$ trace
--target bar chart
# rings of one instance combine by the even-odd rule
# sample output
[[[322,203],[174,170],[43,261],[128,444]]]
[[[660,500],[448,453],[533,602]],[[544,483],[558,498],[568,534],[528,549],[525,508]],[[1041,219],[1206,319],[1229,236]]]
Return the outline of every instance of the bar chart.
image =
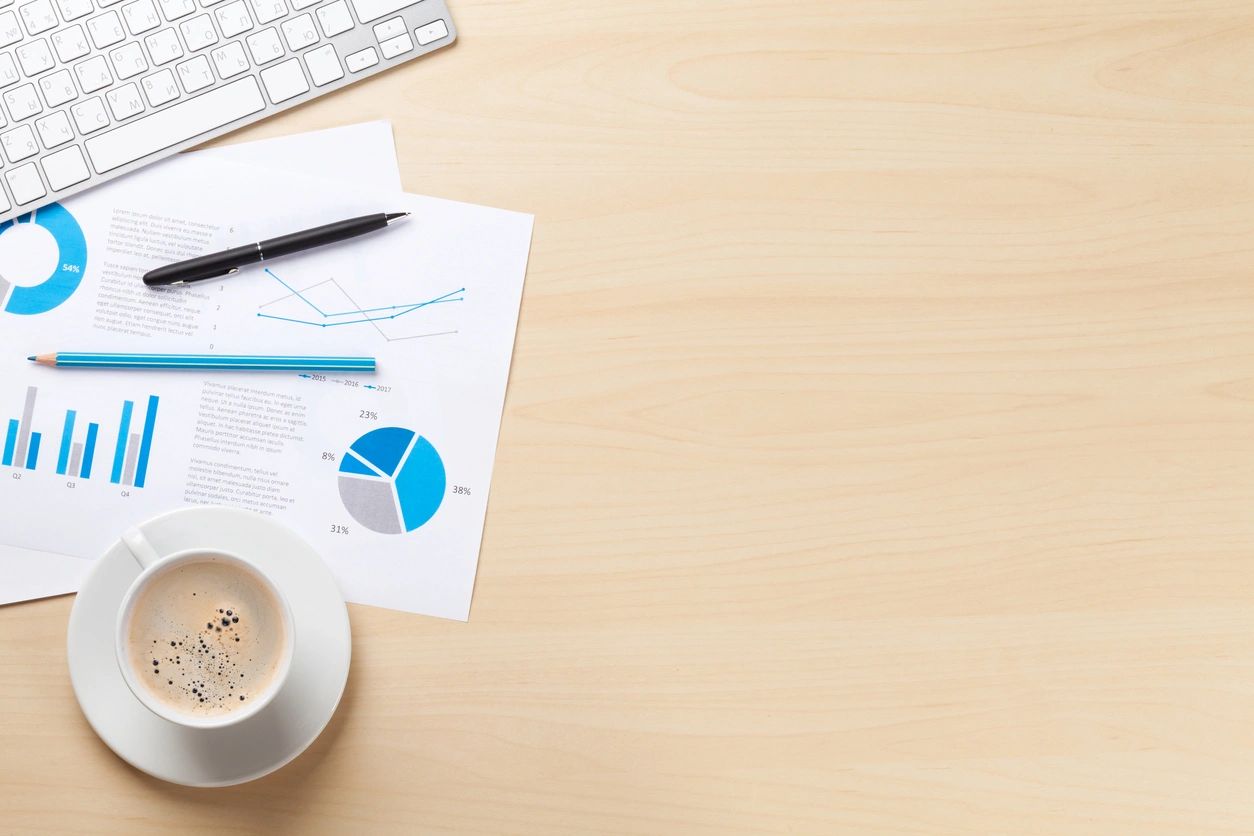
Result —
[[[97,465],[97,455],[107,443],[102,441],[102,424],[98,421],[81,420],[78,409],[66,409],[63,414],[50,419],[38,411],[39,386],[29,386],[26,390],[20,416],[8,419],[0,465],[7,467],[35,471],[53,469],[57,475],[75,479],[103,478],[104,468]],[[160,398],[149,394],[140,415],[136,400],[122,400],[107,478],[109,483],[141,489],[146,485]],[[41,450],[48,447],[43,441],[50,420],[56,425],[59,417],[60,439],[56,451],[54,468],[40,466]]]

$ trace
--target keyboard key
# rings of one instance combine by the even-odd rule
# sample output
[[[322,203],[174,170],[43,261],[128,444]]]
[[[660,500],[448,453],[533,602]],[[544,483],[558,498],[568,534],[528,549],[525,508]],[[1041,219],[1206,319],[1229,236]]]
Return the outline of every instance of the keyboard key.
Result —
[[[420,45],[424,46],[444,38],[448,36],[448,30],[444,20],[437,20],[415,30],[415,34]]]
[[[72,100],[77,97],[78,93],[69,70],[62,69],[38,79],[38,84],[48,107],[55,108]]]
[[[58,191],[86,180],[91,176],[80,149],[76,146],[72,146],[61,151],[43,157],[42,162],[48,184],[53,191]]]
[[[89,93],[109,86],[114,82],[104,55],[95,55],[90,58],[74,66],[75,72],[78,77],[80,86],[84,93]]]
[[[329,38],[352,29],[354,24],[345,0],[337,0],[316,10],[316,14],[325,37]]]
[[[19,12],[29,34],[36,35],[54,28],[58,25],[58,20],[52,4],[50,0],[35,0],[18,7]]]
[[[13,207],[8,198],[5,194],[3,189],[0,189],[0,212],[7,212]]]
[[[201,14],[180,23],[179,27],[183,35],[188,51],[194,52],[218,42],[219,38],[208,14]]]
[[[81,25],[75,24],[51,35],[52,44],[60,61],[64,63],[86,55],[90,49],[86,36]]]
[[[128,79],[146,71],[148,67],[141,48],[137,42],[130,42],[109,53],[115,76],[120,80]]]
[[[205,8],[211,7],[223,1],[224,0],[200,0],[200,5]]]
[[[145,41],[151,61],[157,67],[182,57],[184,53],[180,42],[173,28],[166,28],[147,36]]]
[[[5,176],[16,203],[21,204],[29,203],[47,194],[36,166],[32,163],[28,163],[19,167],[6,172]]]
[[[111,11],[87,21],[88,32],[96,48],[102,49],[122,41],[126,37],[121,21],[116,11]]]
[[[19,22],[16,14],[12,11],[0,12],[0,47],[7,46],[23,39],[24,33]]]
[[[39,38],[19,46],[15,51],[16,56],[24,74],[29,78],[50,69],[56,64],[55,60],[46,38]]]
[[[390,59],[413,49],[413,42],[407,32],[379,44],[382,55],[386,59]]]
[[[153,114],[86,140],[84,146],[97,172],[103,173],[159,151],[193,139],[264,109],[265,105],[255,77],[247,76],[236,81],[230,82],[200,96],[177,103]]]
[[[363,24],[371,22],[395,13],[420,1],[418,0],[350,0],[357,17]]]
[[[93,97],[74,105],[70,108],[71,114],[80,133],[85,135],[107,126],[109,122],[102,99],[98,97]]]
[[[28,124],[15,128],[0,135],[0,143],[9,162],[14,163],[35,155],[39,150],[32,127]]]
[[[97,0],[97,5],[101,8],[105,8],[116,4],[123,1],[121,0]]]
[[[137,0],[121,7],[121,11],[127,27],[132,35],[138,35],[156,28],[160,25],[161,21],[152,0]]]
[[[33,85],[28,83],[6,91],[3,95],[3,99],[12,121],[17,122],[30,117],[42,111],[42,107]]]
[[[145,111],[145,107],[141,98],[139,90],[135,83],[129,83],[105,92],[105,99],[113,116],[116,121],[121,121]]]
[[[351,54],[346,57],[345,62],[349,71],[353,73],[359,72],[377,64],[379,60],[376,50],[373,48],[367,48]]]
[[[293,10],[301,10],[317,4],[321,0],[291,0],[291,3]]]
[[[284,53],[277,31],[272,27],[250,35],[245,39],[254,62],[259,65],[263,64],[281,57]]]
[[[4,87],[17,82],[20,77],[14,60],[9,53],[0,54],[0,87]]]
[[[330,43],[307,52],[304,56],[311,80],[315,86],[323,86],[344,77],[344,72],[334,48]]]
[[[288,9],[283,0],[249,0],[258,24],[265,24],[285,17],[288,13]]]
[[[158,0],[162,14],[165,19],[172,22],[193,13],[196,9],[195,3],[191,0]]]
[[[56,4],[60,10],[62,19],[68,22],[78,19],[87,15],[94,11],[94,7],[91,0],[56,0]]]
[[[214,77],[208,59],[203,54],[176,65],[180,82],[187,93],[192,93],[214,84]]]
[[[260,76],[270,100],[276,104],[285,101],[308,91],[309,87],[302,70],[298,59],[294,58],[261,71]]]
[[[248,70],[250,66],[242,44],[236,41],[215,49],[211,51],[210,56],[218,72],[219,77],[225,80]]]
[[[35,121],[35,127],[45,148],[51,149],[70,141],[74,139],[74,132],[70,124],[69,118],[64,111],[58,111]]]
[[[297,51],[318,41],[319,37],[315,29],[312,16],[305,14],[285,21],[280,26],[290,51]]]
[[[176,99],[180,93],[173,71],[167,68],[142,79],[141,85],[150,107],[158,107]]]
[[[381,42],[397,36],[407,31],[406,24],[403,18],[398,16],[385,21],[374,26],[373,30],[376,40]]]
[[[233,0],[235,1],[214,10],[223,38],[231,38],[253,28],[253,22],[244,0]]]

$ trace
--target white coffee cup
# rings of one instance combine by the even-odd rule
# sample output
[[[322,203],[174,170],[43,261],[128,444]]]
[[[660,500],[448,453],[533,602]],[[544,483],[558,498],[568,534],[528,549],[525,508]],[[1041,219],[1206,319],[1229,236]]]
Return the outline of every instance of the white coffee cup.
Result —
[[[290,672],[295,638],[292,614],[286,599],[271,579],[254,563],[243,556],[215,548],[186,549],[167,555],[160,555],[138,529],[129,529],[122,536],[123,541],[143,570],[123,596],[116,623],[115,646],[118,666],[127,685],[138,700],[153,713],[172,723],[188,728],[215,729],[238,724],[262,711],[282,688]],[[129,652],[131,619],[136,601],[154,578],[183,564],[207,559],[233,564],[248,574],[277,600],[286,640],[272,676],[264,692],[251,695],[249,703],[224,714],[209,716],[202,716],[180,711],[176,707],[160,702],[139,680]]]

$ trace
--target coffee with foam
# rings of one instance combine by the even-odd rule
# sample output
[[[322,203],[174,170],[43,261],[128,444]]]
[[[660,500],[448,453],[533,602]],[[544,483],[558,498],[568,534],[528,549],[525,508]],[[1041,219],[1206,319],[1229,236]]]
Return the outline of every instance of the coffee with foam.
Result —
[[[131,608],[126,628],[127,656],[134,679],[159,703],[180,714],[202,717],[229,715],[268,693],[288,651],[289,641],[281,602],[254,570],[208,553],[156,572],[139,592]]]

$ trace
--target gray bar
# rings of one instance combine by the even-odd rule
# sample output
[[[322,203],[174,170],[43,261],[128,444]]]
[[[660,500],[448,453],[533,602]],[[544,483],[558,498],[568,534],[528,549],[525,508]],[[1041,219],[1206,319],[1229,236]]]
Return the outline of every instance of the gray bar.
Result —
[[[137,433],[130,433],[124,463],[123,483],[128,486],[133,486],[140,435]]]
[[[84,445],[80,442],[74,442],[71,448],[71,452],[68,469],[68,475],[72,477],[79,476],[80,464]]]
[[[3,304],[7,297],[10,284],[3,276],[0,276],[0,304]]]
[[[27,389],[17,444],[14,457],[14,466],[25,467],[28,445],[32,429],[31,424],[37,389],[32,386]]]

